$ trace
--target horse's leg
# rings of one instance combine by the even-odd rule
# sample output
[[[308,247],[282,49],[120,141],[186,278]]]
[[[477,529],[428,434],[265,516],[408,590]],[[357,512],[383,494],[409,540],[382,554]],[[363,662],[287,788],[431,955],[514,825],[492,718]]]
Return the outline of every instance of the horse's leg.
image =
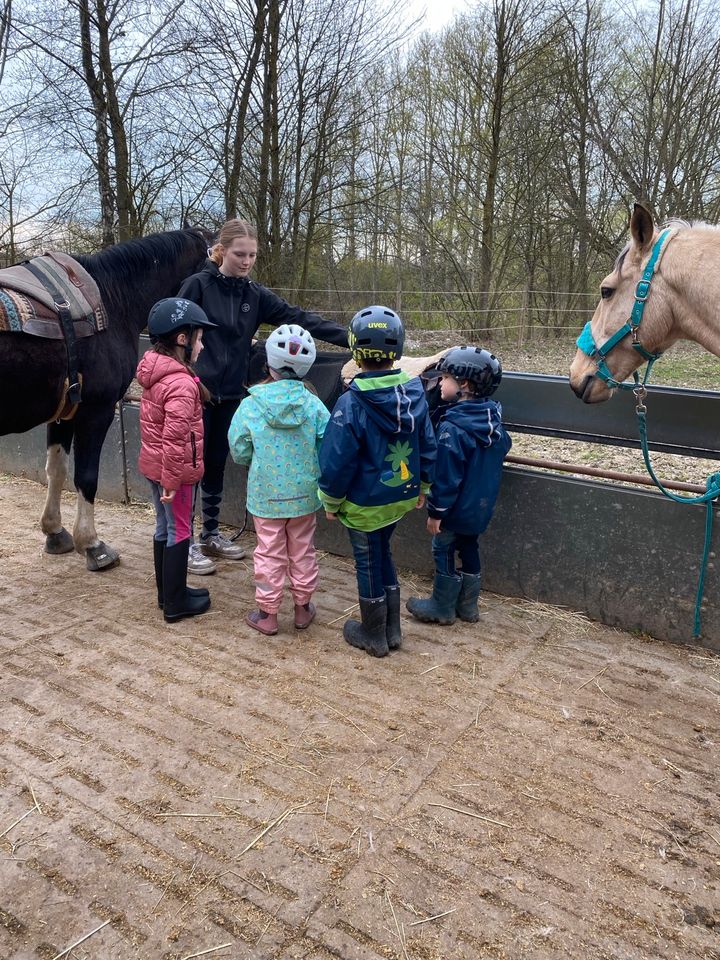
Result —
[[[72,551],[74,546],[73,539],[66,529],[62,526],[61,513],[61,495],[67,476],[68,459],[74,431],[74,422],[68,421],[51,422],[47,428],[47,457],[46,461],[47,495],[41,521],[41,528],[46,537],[45,551],[50,554],[62,554]]]
[[[114,416],[114,403],[100,406],[81,404],[76,415],[74,450],[75,465],[74,480],[77,491],[77,509],[73,534],[76,550],[80,553],[85,552],[87,568],[92,571],[101,570],[114,565],[119,559],[119,553],[98,539],[95,528],[94,515],[94,502],[97,490],[100,458],[103,443]]]

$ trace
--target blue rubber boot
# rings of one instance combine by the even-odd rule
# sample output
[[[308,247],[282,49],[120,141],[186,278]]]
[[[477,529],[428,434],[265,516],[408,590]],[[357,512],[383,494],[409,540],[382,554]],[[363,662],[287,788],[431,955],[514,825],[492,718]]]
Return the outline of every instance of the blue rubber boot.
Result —
[[[465,622],[477,622],[479,618],[478,607],[478,601],[481,588],[481,575],[467,574],[461,571],[462,583],[459,595],[456,604],[456,612],[458,617]]]
[[[410,598],[406,603],[406,607],[415,618],[423,622],[432,622],[444,625],[450,625],[454,623],[456,616],[456,605],[462,584],[462,579],[459,575],[451,576],[435,573],[432,597],[426,599]]]

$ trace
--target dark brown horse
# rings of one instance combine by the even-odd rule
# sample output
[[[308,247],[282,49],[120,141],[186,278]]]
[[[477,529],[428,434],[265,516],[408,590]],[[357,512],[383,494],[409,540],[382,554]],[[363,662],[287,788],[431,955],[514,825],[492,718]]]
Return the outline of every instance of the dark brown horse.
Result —
[[[95,255],[75,257],[97,282],[108,317],[108,330],[77,340],[79,367],[82,377],[82,400],[73,419],[47,423],[47,462],[48,494],[40,525],[46,537],[46,551],[55,554],[76,550],[86,555],[88,570],[100,570],[117,562],[119,553],[98,539],[94,523],[94,501],[97,489],[101,449],[116,410],[135,373],[138,357],[138,336],[146,324],[149,309],[158,299],[175,295],[183,279],[200,267],[206,255],[208,237],[200,230],[186,229],[154,235],[116,245]],[[42,339],[15,331],[0,334],[0,435],[24,432],[51,419],[60,407],[67,370],[67,356],[64,341]],[[74,482],[77,492],[77,512],[72,537],[62,526],[60,504],[71,445],[74,453]]]

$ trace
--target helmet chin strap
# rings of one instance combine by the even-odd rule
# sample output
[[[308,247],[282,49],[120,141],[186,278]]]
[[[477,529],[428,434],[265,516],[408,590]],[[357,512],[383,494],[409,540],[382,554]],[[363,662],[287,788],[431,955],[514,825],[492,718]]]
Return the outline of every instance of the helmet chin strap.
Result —
[[[191,329],[189,333],[185,333],[186,338],[186,342],[183,344],[178,343],[177,337],[178,337],[184,333],[184,331],[180,331],[176,336],[175,342],[175,346],[181,348],[183,352],[183,356],[186,363],[190,364],[192,355],[192,342],[193,330]]]

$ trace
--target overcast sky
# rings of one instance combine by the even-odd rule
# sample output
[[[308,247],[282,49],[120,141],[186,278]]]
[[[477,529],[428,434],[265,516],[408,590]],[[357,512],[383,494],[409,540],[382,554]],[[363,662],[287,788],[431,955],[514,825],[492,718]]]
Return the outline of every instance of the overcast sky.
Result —
[[[468,8],[468,0],[408,0],[408,10],[415,16],[424,17],[420,29],[433,31],[441,29],[452,21],[455,15],[462,12]]]

